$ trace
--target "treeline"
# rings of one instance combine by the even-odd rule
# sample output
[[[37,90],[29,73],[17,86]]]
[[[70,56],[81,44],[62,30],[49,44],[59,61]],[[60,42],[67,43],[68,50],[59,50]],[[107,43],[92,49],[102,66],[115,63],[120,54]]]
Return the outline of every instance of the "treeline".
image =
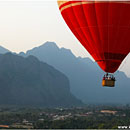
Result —
[[[84,118],[83,117],[67,119],[65,120],[48,121],[47,120],[45,121],[39,121],[35,122],[34,127],[34,128],[51,129],[118,129],[118,126],[129,126],[130,122],[130,117],[118,117],[112,116],[98,117],[94,117],[96,116],[92,117]]]
[[[96,106],[97,107],[93,106],[95,107],[77,108],[67,109],[63,108],[49,109],[43,109],[34,108],[36,109],[28,108],[18,108],[0,109],[0,125],[8,125],[10,129],[11,128],[23,128],[28,126],[32,126],[29,128],[40,129],[118,129],[118,126],[129,126],[130,122],[130,108],[129,106],[125,107],[118,107]],[[109,110],[109,112],[107,113],[108,112],[103,113],[102,110]],[[115,111],[116,111],[116,113],[109,113]]]

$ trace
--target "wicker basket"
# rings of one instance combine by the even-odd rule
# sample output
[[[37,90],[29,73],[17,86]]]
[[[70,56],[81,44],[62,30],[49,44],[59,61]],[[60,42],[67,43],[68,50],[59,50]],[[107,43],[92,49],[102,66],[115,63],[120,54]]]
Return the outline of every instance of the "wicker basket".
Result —
[[[102,86],[106,86],[113,87],[115,86],[115,81],[113,80],[104,79],[106,80],[102,80]]]

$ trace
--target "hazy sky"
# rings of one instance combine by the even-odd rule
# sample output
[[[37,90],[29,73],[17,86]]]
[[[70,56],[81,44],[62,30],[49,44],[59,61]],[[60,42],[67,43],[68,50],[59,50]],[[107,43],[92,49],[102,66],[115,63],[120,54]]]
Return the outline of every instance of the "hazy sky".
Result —
[[[60,13],[56,0],[39,0],[41,1],[35,0],[19,0],[15,1],[9,0],[0,0],[0,45],[14,52],[19,52],[28,50],[32,48],[40,45],[46,42],[47,41],[51,41],[56,42],[59,47],[64,47],[70,49],[77,56],[87,57],[87,56],[91,57],[78,41],[75,37],[71,32],[65,23]],[[130,75],[129,63],[130,63],[130,55],[127,59],[129,61],[128,63],[125,59],[124,63],[128,65],[123,65],[123,66],[121,70],[123,70]]]
[[[47,41],[52,41],[56,42],[59,47],[63,47],[71,49],[74,54],[78,56],[82,56],[84,57],[88,56],[88,54],[82,46],[74,36],[68,28],[63,19],[58,8],[58,6],[56,0],[50,0],[32,1],[27,0],[29,1],[22,0],[24,1],[16,0],[18,1],[7,0],[3,1],[1,0],[0,3],[0,44],[5,47],[12,51],[17,52],[25,51],[34,47],[42,44]]]

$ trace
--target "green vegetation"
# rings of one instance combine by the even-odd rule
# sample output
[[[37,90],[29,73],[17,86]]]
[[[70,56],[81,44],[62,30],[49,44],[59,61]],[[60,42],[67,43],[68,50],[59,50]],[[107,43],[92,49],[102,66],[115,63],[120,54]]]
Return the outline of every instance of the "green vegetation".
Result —
[[[117,129],[119,125],[120,126],[129,126],[130,122],[130,107],[128,106],[88,106],[84,108],[23,108],[5,107],[1,107],[0,112],[0,127],[5,128],[3,127],[16,128],[34,128],[39,129],[37,128],[48,129],[75,129]]]

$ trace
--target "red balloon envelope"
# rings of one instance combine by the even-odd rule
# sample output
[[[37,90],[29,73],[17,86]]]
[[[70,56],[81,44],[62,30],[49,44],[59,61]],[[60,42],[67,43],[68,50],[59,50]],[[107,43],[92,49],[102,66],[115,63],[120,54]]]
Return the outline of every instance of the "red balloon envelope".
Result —
[[[62,0],[58,1],[59,8],[64,19],[67,24],[73,33],[81,43],[91,55],[102,69],[106,72],[114,73],[118,68],[123,60],[127,55],[130,51],[130,2],[128,1],[96,1],[88,0],[72,1],[66,0],[68,1],[60,1]]]

